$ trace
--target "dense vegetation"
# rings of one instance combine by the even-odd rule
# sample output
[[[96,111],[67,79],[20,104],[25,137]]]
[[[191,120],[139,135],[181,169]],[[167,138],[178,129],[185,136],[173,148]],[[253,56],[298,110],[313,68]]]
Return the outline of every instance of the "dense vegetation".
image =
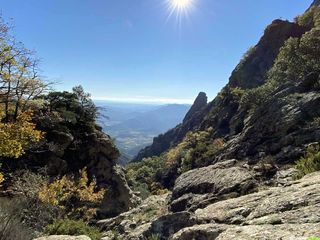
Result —
[[[148,196],[148,193],[159,194],[165,192],[164,189],[172,188],[175,180],[179,175],[189,170],[206,165],[206,161],[212,157],[217,151],[223,147],[224,143],[224,139],[218,139],[212,140],[210,136],[211,128],[206,131],[189,132],[182,142],[160,156],[156,156],[142,160],[142,162],[132,163],[127,166],[127,174],[129,182],[134,189],[141,192],[143,197]]]

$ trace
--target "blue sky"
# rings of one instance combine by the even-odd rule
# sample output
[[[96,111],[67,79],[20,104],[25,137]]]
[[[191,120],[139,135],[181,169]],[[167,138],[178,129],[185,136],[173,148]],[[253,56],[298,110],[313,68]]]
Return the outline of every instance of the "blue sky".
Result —
[[[273,19],[280,18],[292,20],[295,16],[301,13],[311,4],[312,0],[193,0],[194,6],[179,24],[175,17],[168,18],[169,13],[167,0],[5,0],[0,0],[0,7],[3,17],[10,20],[15,27],[14,35],[30,49],[35,50],[41,61],[42,72],[48,79],[60,82],[56,87],[57,90],[70,90],[72,86],[81,84],[96,99],[105,99],[133,101],[190,102],[195,98],[199,91],[205,91],[211,100],[227,82],[231,72],[245,51],[259,40],[265,28]]]

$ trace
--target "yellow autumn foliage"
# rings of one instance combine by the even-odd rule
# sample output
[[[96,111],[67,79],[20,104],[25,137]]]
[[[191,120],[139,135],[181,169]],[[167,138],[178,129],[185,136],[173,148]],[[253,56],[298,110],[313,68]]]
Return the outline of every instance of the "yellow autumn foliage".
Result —
[[[87,220],[94,216],[97,210],[92,206],[99,204],[102,200],[105,194],[106,190],[102,189],[96,192],[97,187],[95,179],[89,183],[87,172],[85,167],[84,169],[80,170],[78,180],[73,177],[64,176],[43,187],[38,193],[38,197],[40,201],[56,206],[71,212],[66,214],[73,215],[82,215]],[[67,209],[65,208],[72,204],[72,209]]]
[[[24,154],[24,150],[32,144],[40,140],[43,136],[42,132],[35,129],[35,125],[32,121],[32,111],[28,111],[21,113],[18,117],[16,122],[0,123],[0,157],[4,157],[17,158]]]
[[[0,187],[3,182],[4,180],[4,177],[2,173],[0,171]]]

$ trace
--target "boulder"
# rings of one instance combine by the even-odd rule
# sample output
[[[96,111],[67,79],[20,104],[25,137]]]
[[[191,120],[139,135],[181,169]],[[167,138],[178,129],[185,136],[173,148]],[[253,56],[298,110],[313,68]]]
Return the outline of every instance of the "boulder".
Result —
[[[171,200],[171,210],[174,212],[181,211],[199,206],[200,203],[202,208],[206,204],[218,201],[227,197],[236,197],[247,193],[253,190],[258,185],[255,176],[255,172],[250,170],[244,166],[236,166],[236,160],[228,160],[230,161],[221,162],[210,166],[189,171],[181,175],[177,180],[174,187]]]
[[[140,236],[150,228],[151,222],[157,219],[161,214],[165,214],[167,211],[167,205],[168,193],[163,195],[155,196],[151,196],[143,201],[143,202],[136,207],[113,218],[106,219],[98,221],[96,224],[104,234],[105,237],[114,237],[114,231],[116,230],[121,238],[126,239],[139,239]]]
[[[291,182],[283,187],[273,187],[266,190],[232,199],[230,199],[212,204],[203,209],[199,209],[195,211],[195,216],[198,222],[206,223],[210,222],[214,222],[226,224],[243,224],[247,225],[270,224],[292,224],[315,223],[320,223],[320,213],[318,210],[320,206],[320,194],[319,190],[320,184],[320,171],[306,176],[300,180]]]
[[[173,213],[162,216],[152,222],[150,228],[145,232],[142,234],[147,237],[153,234],[155,234],[161,236],[161,237],[166,239],[181,229],[191,226],[196,223],[195,222],[192,214],[188,212],[181,212],[177,213]]]
[[[35,240],[90,240],[92,239],[87,236],[83,235],[79,236],[75,236],[61,235],[53,235],[49,236],[46,236],[34,239]]]
[[[213,224],[203,224],[201,225],[196,225],[191,227],[185,228],[173,235],[172,240],[189,240],[193,239],[200,240],[211,240],[215,239],[224,231],[229,227],[225,225]]]
[[[263,225],[243,226],[233,227],[229,228],[224,232],[220,234],[217,238],[211,238],[218,240],[228,240],[232,239],[243,240],[272,240],[276,239],[287,240],[305,240],[311,237],[316,236],[320,236],[320,223],[312,223],[310,224],[294,224],[272,225]]]
[[[309,237],[316,236],[320,236],[320,194],[319,190],[320,186],[320,172],[316,172],[308,175],[301,179],[296,181],[288,181],[286,185],[279,187],[272,187],[258,192],[235,198],[221,201],[212,204],[203,209],[199,209],[191,216],[192,224],[177,231],[169,236],[169,239],[180,240],[194,239],[205,240],[225,240],[234,239],[245,240],[249,239],[256,240],[264,239],[262,240],[287,239],[285,240],[298,239],[305,240]],[[185,221],[183,219],[179,225],[179,219],[174,219],[173,223],[167,222],[167,225],[183,226]]]

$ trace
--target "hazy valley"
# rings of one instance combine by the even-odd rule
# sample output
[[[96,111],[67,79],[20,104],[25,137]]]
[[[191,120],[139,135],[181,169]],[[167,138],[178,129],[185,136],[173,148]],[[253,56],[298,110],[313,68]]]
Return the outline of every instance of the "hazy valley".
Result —
[[[147,104],[120,103],[96,101],[96,105],[100,108],[100,117],[98,118],[98,122],[109,135],[114,138],[117,146],[121,151],[120,162],[124,163],[134,158],[141,149],[151,144],[154,138],[160,134],[163,133],[181,123],[183,119],[190,107],[190,105],[174,104]]]

